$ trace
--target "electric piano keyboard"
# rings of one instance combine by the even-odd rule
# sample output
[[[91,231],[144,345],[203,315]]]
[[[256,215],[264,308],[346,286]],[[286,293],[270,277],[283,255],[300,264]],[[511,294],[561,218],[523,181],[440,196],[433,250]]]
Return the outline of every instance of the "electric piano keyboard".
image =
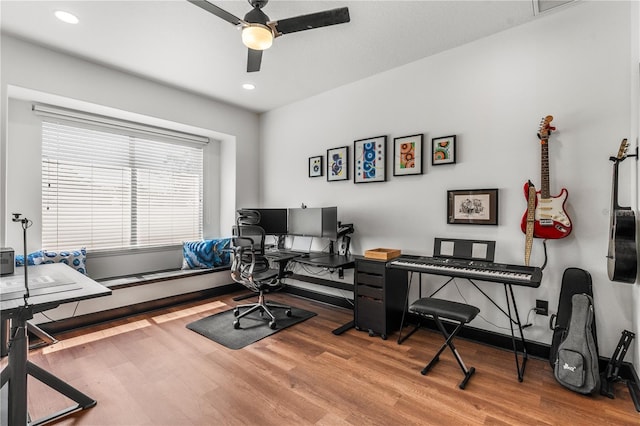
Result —
[[[516,265],[452,258],[416,256],[403,255],[387,263],[387,267],[423,273],[456,277],[531,287],[539,287],[542,279],[542,270],[538,267]]]

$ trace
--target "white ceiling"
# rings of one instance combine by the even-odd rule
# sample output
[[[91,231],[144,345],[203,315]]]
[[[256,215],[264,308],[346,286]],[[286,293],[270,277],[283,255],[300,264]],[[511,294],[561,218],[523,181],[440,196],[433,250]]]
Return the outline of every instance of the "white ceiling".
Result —
[[[184,0],[102,1],[2,1],[0,5],[1,28],[3,32],[85,58],[89,60],[258,112],[264,112],[417,60],[535,19],[532,0],[498,1],[295,1],[271,0],[263,10],[273,20],[291,17],[344,6],[349,7],[352,22],[278,37],[271,48],[264,52],[261,72],[246,73],[246,50],[241,41],[240,32],[227,22]],[[245,0],[210,1],[241,18],[252,8]],[[78,25],[63,24],[52,15],[57,9],[72,12],[81,19]],[[240,86],[246,82],[255,83],[256,90],[246,91]]]

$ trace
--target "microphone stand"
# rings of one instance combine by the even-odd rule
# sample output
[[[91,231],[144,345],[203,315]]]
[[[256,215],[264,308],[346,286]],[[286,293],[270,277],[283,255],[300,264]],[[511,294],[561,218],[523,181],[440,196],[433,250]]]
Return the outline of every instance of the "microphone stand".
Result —
[[[28,273],[27,236],[27,229],[33,224],[28,218],[21,218],[19,213],[13,213],[13,222],[20,222],[23,229],[24,270],[24,284],[25,288],[23,312],[28,312],[30,307],[28,300],[30,296],[30,291],[28,281]],[[29,349],[34,349],[38,347],[58,343],[57,339],[36,325],[28,321],[28,320],[33,318],[33,314],[27,314],[26,331],[30,332],[40,339],[41,342],[29,346]]]

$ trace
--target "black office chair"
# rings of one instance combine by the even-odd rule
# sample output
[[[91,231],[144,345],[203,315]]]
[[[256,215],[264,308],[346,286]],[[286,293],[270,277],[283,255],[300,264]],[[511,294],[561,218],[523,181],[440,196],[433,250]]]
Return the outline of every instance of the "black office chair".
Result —
[[[233,250],[231,272],[232,279],[236,282],[242,284],[252,291],[258,294],[258,303],[237,305],[234,309],[234,314],[236,318],[233,323],[234,328],[240,328],[240,319],[258,310],[261,316],[267,315],[269,322],[269,327],[274,330],[277,326],[276,318],[271,309],[284,309],[287,316],[291,316],[291,307],[266,301],[264,297],[265,290],[276,288],[281,285],[278,276],[280,270],[271,268],[268,259],[264,256],[265,238],[265,232],[260,226],[256,225],[260,220],[260,213],[252,210],[238,210],[232,240]],[[239,310],[246,309],[243,313]]]

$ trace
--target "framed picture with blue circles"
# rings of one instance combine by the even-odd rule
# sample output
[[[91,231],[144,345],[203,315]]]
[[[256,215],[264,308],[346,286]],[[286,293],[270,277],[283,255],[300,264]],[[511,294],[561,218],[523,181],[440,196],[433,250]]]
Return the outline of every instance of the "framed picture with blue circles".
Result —
[[[348,151],[348,145],[343,147],[333,148],[327,150],[327,173],[326,175],[327,181],[341,181],[349,179],[349,173],[348,166],[349,162]]]
[[[365,183],[386,181],[386,154],[387,136],[378,136],[354,141],[354,183]]]
[[[319,177],[323,176],[323,156],[315,156],[309,158],[309,177]]]

